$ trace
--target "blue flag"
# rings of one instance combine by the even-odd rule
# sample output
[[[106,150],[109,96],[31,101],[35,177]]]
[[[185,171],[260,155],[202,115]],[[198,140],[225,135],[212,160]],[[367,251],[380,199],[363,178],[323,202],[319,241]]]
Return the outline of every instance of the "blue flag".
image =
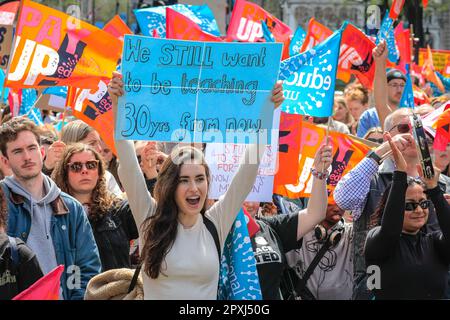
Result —
[[[67,94],[67,86],[57,86],[53,87],[49,87],[43,90],[42,94],[46,94],[55,95],[62,98],[66,98]]]
[[[342,28],[334,33],[322,43],[307,51],[291,57],[283,61],[280,66],[279,79],[284,80],[283,85],[285,100],[282,105],[282,111],[289,113],[293,113],[313,116],[318,117],[327,117],[332,115],[334,99],[334,94],[338,61],[340,50],[340,43],[342,32]]]
[[[386,12],[385,16],[376,39],[376,44],[378,45],[382,39],[386,40],[388,51],[388,60],[396,64],[399,59],[399,51],[395,41],[394,27],[393,26],[394,21],[389,17],[389,12]]]
[[[444,77],[440,72],[436,71],[437,76],[440,78],[443,84],[446,91],[446,93],[450,92],[450,78]]]
[[[290,56],[293,56],[300,53],[300,50],[306,37],[306,33],[300,25],[299,25],[290,43]]]
[[[253,249],[248,231],[246,217],[241,209],[236,219],[234,225],[227,238],[224,247],[224,251],[222,256],[219,280],[218,300],[261,300],[262,297]]]
[[[194,6],[192,5],[176,4],[178,5],[166,6],[162,6],[140,9],[136,9],[134,12],[142,34],[148,36],[153,36],[153,30],[156,30],[161,38],[166,38],[166,8],[168,7],[186,16],[198,24],[202,30],[216,36],[220,36],[220,30],[214,17],[213,13],[207,5]]]
[[[3,94],[3,102],[6,103],[8,98],[9,92],[9,88],[3,86],[5,79],[5,74],[3,70],[1,69],[0,68],[0,94]],[[3,93],[1,93],[2,92],[3,90]]]
[[[412,83],[410,75],[410,65],[406,63],[406,82],[405,86],[399,106],[401,107],[414,108],[414,96]]]
[[[264,20],[261,20],[261,22],[263,33],[264,38],[266,41],[267,42],[275,42],[275,38],[274,37]]]
[[[28,89],[22,89],[22,97],[21,104],[19,112],[19,115],[26,115],[38,125],[38,126],[43,124],[42,117],[41,113],[39,109],[34,107],[35,104],[37,99],[37,93],[35,89],[30,88]]]

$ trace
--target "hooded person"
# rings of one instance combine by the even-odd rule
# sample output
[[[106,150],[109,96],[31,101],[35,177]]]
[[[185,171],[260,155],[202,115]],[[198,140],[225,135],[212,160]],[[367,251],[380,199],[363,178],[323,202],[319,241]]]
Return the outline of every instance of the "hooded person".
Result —
[[[1,184],[7,200],[8,218],[7,232],[10,236],[20,238],[35,252],[44,275],[59,265],[65,265],[65,270],[61,277],[61,292],[60,297],[67,300],[78,299],[83,299],[86,286],[89,280],[101,271],[101,266],[97,246],[87,217],[80,203],[70,196],[62,192],[53,181],[42,173],[44,150],[40,145],[40,138],[35,124],[26,118],[16,117],[0,126],[0,149],[2,153],[1,161],[10,167],[13,174],[5,179]]]

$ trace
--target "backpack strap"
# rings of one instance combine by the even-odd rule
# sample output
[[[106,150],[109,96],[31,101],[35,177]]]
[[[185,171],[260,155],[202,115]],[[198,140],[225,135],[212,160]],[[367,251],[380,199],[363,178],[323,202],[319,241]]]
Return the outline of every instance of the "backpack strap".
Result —
[[[212,236],[214,240],[218,254],[219,262],[220,264],[221,258],[221,251],[219,238],[217,230],[213,222],[210,220],[204,215],[203,216],[203,222],[206,227]]]
[[[297,293],[300,294],[306,287],[307,282],[310,277],[313,273],[316,267],[326,252],[329,248],[331,246],[330,241],[326,241],[316,255],[306,271],[303,276],[298,283],[297,288]]]
[[[16,240],[14,237],[8,236],[10,245],[10,251],[11,257],[14,267],[18,267],[20,263],[19,258],[19,254]]]
[[[133,291],[137,283],[137,282],[142,265],[142,260],[138,265],[134,273],[132,280],[131,280],[129,288],[127,293],[129,293]]]

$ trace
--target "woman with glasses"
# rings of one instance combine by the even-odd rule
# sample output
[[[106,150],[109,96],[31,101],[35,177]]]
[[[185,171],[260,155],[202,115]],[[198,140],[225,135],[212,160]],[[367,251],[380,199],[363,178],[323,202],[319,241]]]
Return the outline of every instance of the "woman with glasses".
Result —
[[[130,268],[130,241],[138,238],[138,231],[128,203],[109,192],[106,185],[105,172],[105,165],[99,153],[88,145],[78,143],[67,146],[62,158],[53,171],[52,178],[60,189],[77,199],[83,206],[88,216],[99,251],[103,271],[119,268]]]
[[[366,266],[378,266],[380,271],[378,284],[373,291],[376,299],[444,299],[447,282],[450,259],[450,207],[438,185],[440,171],[435,167],[435,176],[431,179],[427,179],[422,176],[422,181],[412,178],[408,178],[406,172],[406,162],[402,154],[392,140],[390,135],[386,134],[385,138],[389,141],[397,169],[394,172],[392,185],[385,191],[377,210],[382,216],[381,225],[369,231],[366,241],[365,250]],[[425,234],[421,229],[427,222],[430,204],[434,204],[441,230]],[[420,164],[417,169],[421,173]]]

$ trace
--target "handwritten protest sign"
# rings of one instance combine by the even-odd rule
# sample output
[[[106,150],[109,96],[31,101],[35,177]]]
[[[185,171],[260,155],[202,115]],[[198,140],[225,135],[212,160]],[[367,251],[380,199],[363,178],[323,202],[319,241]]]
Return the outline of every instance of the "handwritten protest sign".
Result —
[[[242,144],[218,144],[212,143],[206,145],[205,154],[206,161],[210,167],[211,177],[210,189],[208,195],[210,199],[217,199],[225,193],[228,189],[243,157],[244,157],[247,146]],[[261,162],[259,173],[251,192],[247,197],[247,201],[252,201],[271,202],[273,189],[274,175],[264,175],[264,173],[273,173],[266,169],[276,164],[277,151],[270,146],[266,146],[266,150],[263,158]]]
[[[271,101],[272,90],[276,81],[282,45],[275,43],[233,43],[199,42],[161,39],[126,35],[122,60],[122,67],[125,95],[119,99],[119,109],[115,133],[116,139],[149,140],[157,141],[223,143],[255,143],[259,139],[267,138],[266,144],[270,144],[274,105]]]
[[[0,25],[0,68],[6,70],[9,60],[12,43],[13,35],[13,26],[11,25]]]
[[[325,143],[326,135],[326,129],[307,122],[302,122],[299,134],[301,136],[300,148],[299,165],[297,174],[298,178],[296,184],[282,185],[275,185],[274,189],[274,193],[294,199],[304,197],[310,197],[312,185],[312,178],[310,170],[314,161],[315,154],[320,146]],[[330,142],[333,147],[333,157],[330,174],[327,183],[328,193],[332,192],[340,179],[344,175],[358,164],[365,156],[370,149],[369,147],[345,134],[331,131],[329,136]]]

